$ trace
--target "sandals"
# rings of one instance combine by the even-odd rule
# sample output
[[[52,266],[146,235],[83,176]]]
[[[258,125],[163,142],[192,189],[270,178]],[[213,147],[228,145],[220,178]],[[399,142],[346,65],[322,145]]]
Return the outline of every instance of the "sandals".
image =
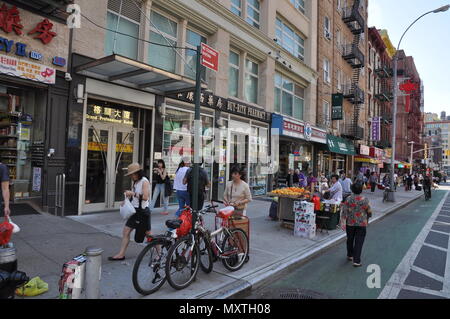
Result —
[[[108,257],[108,260],[111,261],[121,261],[125,260],[125,257],[120,258]]]

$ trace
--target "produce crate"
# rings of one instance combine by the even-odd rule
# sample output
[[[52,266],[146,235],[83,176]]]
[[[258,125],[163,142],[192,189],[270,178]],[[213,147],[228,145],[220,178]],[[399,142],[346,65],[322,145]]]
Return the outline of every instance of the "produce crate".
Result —
[[[340,213],[335,213],[323,211],[317,211],[316,218],[317,229],[335,230],[337,226],[339,223],[340,217]]]

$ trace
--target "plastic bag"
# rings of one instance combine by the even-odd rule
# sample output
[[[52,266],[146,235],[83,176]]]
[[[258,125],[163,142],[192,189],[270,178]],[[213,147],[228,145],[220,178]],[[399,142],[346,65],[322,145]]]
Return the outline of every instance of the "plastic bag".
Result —
[[[39,295],[44,293],[48,291],[49,289],[48,284],[38,277],[34,277],[28,282],[23,286],[17,289],[16,290],[16,295],[21,296],[25,296],[30,297]]]
[[[129,199],[125,196],[124,202],[120,205],[120,215],[121,215],[123,219],[127,219],[131,217],[132,215],[136,213],[136,210],[131,203]]]
[[[10,222],[9,223],[7,218],[5,218],[3,223],[0,224],[0,246],[2,246],[8,244],[11,238],[11,236],[13,232],[14,227]]]
[[[20,228],[17,224],[13,223],[10,217],[8,217],[9,222],[12,226],[13,224],[13,234],[16,233],[20,232]]]
[[[178,229],[176,231],[177,236],[180,237],[186,236],[190,231],[192,227],[192,214],[190,210],[191,209],[184,209],[181,214],[179,218],[182,222],[182,223]]]

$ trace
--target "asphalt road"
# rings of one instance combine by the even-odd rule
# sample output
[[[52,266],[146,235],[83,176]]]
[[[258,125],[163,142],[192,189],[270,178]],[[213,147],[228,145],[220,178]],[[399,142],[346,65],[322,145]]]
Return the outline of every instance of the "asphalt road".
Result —
[[[450,246],[449,242],[450,230],[450,184],[433,191],[431,201],[425,201],[423,197],[404,208],[369,226],[363,249],[362,258],[363,267],[355,268],[346,258],[346,244],[343,242],[281,277],[251,292],[247,298],[254,299],[300,298],[373,299],[379,298],[422,299],[450,298]]]

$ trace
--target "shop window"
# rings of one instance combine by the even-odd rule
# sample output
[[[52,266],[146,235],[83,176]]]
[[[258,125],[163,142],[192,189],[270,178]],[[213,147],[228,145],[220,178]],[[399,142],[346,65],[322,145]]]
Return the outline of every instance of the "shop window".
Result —
[[[232,51],[230,51],[229,60],[229,95],[234,97],[238,97],[239,91],[239,72],[240,58],[239,54]]]
[[[161,44],[176,46],[177,44],[177,23],[162,15],[154,11],[151,11],[150,41]],[[148,56],[149,64],[156,67],[170,72],[175,73],[176,69],[176,52],[174,48],[161,46],[153,44],[149,44],[149,52]]]
[[[265,195],[267,191],[268,163],[269,152],[268,137],[268,128],[257,127],[253,126],[251,129],[250,144],[250,150],[249,181],[249,185],[253,196]]]
[[[256,104],[258,99],[258,77],[259,65],[255,62],[249,59],[246,59],[245,64],[245,100],[249,102],[254,103]]]
[[[196,51],[190,50],[185,50],[185,53],[187,65],[185,65],[185,75],[195,80],[196,74]],[[203,36],[198,33],[188,29],[186,31],[186,47],[196,50],[198,46],[202,43],[207,43],[207,39]],[[206,81],[206,69],[203,65],[201,68],[201,79]]]
[[[305,89],[288,78],[284,77],[277,73],[275,76],[275,99],[274,108],[276,112],[280,112],[281,114],[293,117],[299,120],[303,120],[304,112],[304,107]]]
[[[288,51],[293,55],[303,61],[305,52],[305,39],[297,32],[296,32],[290,27],[278,16],[276,19],[276,42],[282,47]]]
[[[30,199],[40,197],[42,190],[42,165],[32,160],[33,152],[35,146],[42,147],[44,142],[45,128],[45,124],[44,120],[47,101],[46,96],[46,91],[30,89],[32,88],[23,89],[0,86],[0,159],[2,163],[8,166],[11,183],[11,196],[13,200]]]

